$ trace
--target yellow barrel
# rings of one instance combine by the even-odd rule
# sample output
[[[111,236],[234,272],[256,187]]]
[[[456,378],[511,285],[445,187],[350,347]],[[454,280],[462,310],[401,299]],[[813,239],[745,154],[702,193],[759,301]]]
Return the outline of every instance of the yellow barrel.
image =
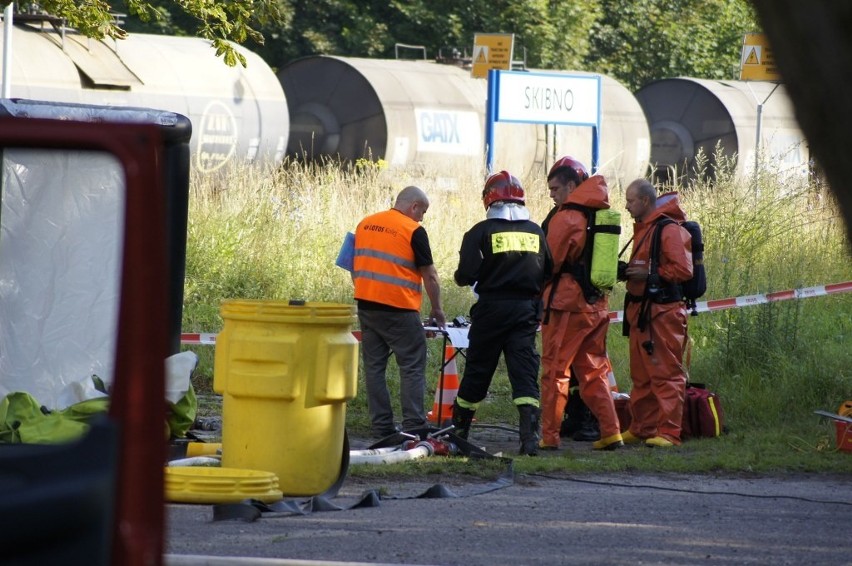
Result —
[[[356,319],[356,306],[343,304],[249,300],[229,300],[222,303],[223,330],[217,335],[214,366],[214,390],[223,395],[222,467],[271,471],[278,477],[280,490],[286,495],[316,495],[328,489],[336,480],[340,471],[345,430],[345,403],[356,396],[358,357],[358,343],[350,331]]]

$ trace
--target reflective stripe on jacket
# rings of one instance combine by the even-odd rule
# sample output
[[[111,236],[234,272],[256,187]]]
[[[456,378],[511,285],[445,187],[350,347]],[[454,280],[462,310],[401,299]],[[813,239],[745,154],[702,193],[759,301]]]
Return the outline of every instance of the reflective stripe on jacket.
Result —
[[[367,217],[359,223],[355,235],[354,268],[355,299],[365,300],[405,309],[419,311],[422,297],[421,274],[415,263],[415,257],[411,242],[413,232],[421,225],[393,208]]]

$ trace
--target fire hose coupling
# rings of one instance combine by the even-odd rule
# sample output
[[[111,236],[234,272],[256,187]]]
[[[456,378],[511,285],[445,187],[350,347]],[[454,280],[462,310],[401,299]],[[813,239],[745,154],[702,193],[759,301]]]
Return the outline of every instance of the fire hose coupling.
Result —
[[[458,452],[458,447],[453,443],[448,440],[441,438],[428,438],[418,443],[418,446],[426,446],[430,451],[430,455],[447,456],[456,455]]]
[[[428,456],[449,456],[458,454],[458,447],[453,443],[447,440],[432,437],[419,441],[409,440],[405,441],[402,445],[403,450],[409,450],[422,447],[427,449]]]

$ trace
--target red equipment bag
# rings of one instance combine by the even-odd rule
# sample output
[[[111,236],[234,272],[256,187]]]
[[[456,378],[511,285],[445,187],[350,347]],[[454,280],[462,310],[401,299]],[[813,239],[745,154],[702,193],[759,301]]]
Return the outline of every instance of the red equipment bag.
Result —
[[[614,404],[617,416],[619,420],[620,428],[622,433],[628,431],[632,420],[632,414],[630,413],[629,402],[629,398],[619,398],[614,400]]]
[[[700,383],[694,383],[689,380],[689,371],[691,364],[692,347],[695,341],[689,336],[684,346],[684,367],[686,371],[687,378],[682,419],[681,440],[704,437],[712,438],[717,437],[726,432],[724,412],[718,395],[706,389],[705,385]]]
[[[681,438],[683,440],[702,437],[718,437],[725,431],[725,420],[721,402],[717,394],[708,390],[701,384],[687,384],[683,412]]]

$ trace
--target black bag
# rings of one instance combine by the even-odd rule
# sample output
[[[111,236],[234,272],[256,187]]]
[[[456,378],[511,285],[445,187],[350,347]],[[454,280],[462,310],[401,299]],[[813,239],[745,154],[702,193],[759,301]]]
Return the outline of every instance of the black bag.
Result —
[[[700,226],[696,221],[686,221],[679,223],[667,218],[663,218],[657,222],[653,236],[652,247],[655,251],[652,255],[652,270],[659,264],[659,256],[661,232],[664,227],[669,224],[678,224],[685,228],[691,235],[691,249],[693,265],[693,277],[680,284],[681,294],[692,315],[698,315],[696,301],[704,295],[707,287],[706,274],[704,263],[704,246],[703,237]],[[654,253],[658,257],[653,257]]]
[[[691,234],[691,247],[693,262],[693,277],[682,284],[684,296],[687,301],[687,306],[693,310],[693,314],[697,314],[696,308],[696,300],[702,297],[705,293],[707,288],[706,273],[704,265],[704,246],[703,237],[700,226],[696,221],[687,221],[681,224]]]

